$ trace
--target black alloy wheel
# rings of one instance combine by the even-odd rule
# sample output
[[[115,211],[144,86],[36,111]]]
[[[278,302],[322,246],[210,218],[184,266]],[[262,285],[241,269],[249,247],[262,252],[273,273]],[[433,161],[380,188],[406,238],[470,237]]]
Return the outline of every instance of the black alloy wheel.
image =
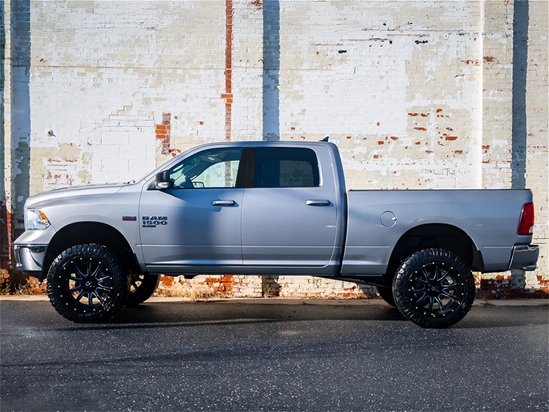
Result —
[[[59,314],[70,320],[76,322],[95,322],[108,319],[121,310],[125,303],[129,292],[129,277],[117,260],[109,250],[103,246],[95,244],[85,244],[74,246],[62,252],[53,262],[49,269],[47,277],[47,290],[50,301]]]
[[[426,249],[414,253],[402,262],[393,281],[395,303],[400,312],[408,319],[420,326],[427,328],[442,328],[450,326],[461,320],[471,308],[475,295],[475,287],[473,275],[461,258],[448,250],[440,249]]]

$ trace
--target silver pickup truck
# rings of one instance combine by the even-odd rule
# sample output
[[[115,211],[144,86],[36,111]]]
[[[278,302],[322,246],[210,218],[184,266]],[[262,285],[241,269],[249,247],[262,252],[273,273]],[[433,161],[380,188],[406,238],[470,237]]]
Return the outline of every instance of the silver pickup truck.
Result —
[[[115,185],[91,186],[59,189],[31,197],[25,203],[25,232],[14,242],[17,268],[30,275],[47,280],[47,291],[52,304],[62,316],[76,322],[101,321],[114,315],[125,305],[136,305],[150,297],[158,284],[159,275],[236,274],[262,274],[307,275],[358,282],[376,286],[382,298],[396,307],[406,318],[423,327],[447,327],[461,320],[470,309],[475,296],[475,284],[471,271],[498,272],[512,269],[535,270],[539,247],[531,245],[534,220],[532,193],[528,190],[426,190],[396,191],[380,190],[346,191],[342,164],[337,147],[329,142],[279,142],[248,141],[208,144],[194,148],[174,158],[139,181]]]

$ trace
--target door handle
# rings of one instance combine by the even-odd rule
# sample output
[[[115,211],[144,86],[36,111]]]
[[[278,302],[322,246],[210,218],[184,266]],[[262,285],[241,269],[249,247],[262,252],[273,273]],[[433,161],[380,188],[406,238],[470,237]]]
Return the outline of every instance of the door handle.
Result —
[[[306,203],[306,205],[311,206],[328,206],[332,203],[328,200],[307,200]]]
[[[233,200],[213,200],[211,203],[212,206],[235,206],[236,204],[237,203]]]

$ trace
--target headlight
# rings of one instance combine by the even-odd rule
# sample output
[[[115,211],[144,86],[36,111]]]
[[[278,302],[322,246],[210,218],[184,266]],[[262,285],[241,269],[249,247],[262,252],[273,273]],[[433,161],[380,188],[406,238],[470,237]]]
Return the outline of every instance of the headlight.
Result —
[[[42,230],[46,229],[50,226],[50,222],[46,216],[41,210],[37,209],[27,209],[25,212],[25,228],[28,230]]]

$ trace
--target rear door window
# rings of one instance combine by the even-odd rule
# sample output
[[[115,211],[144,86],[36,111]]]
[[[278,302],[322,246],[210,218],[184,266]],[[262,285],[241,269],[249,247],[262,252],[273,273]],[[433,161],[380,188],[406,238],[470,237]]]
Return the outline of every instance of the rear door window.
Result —
[[[268,147],[264,148],[255,148],[255,155],[254,178],[253,187],[259,188],[280,187],[316,187],[320,185],[319,170],[317,156],[313,150],[305,148],[285,148]]]

